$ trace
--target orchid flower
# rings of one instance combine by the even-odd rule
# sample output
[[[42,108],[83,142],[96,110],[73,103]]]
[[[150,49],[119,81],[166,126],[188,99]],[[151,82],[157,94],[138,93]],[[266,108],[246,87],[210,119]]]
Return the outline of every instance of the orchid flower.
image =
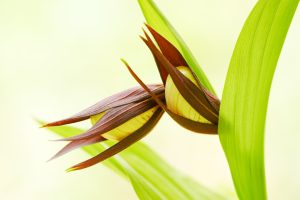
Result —
[[[54,156],[50,159],[56,158],[74,149],[84,146],[107,140],[117,141],[117,143],[94,157],[86,161],[72,167],[67,171],[71,171],[86,168],[102,161],[120,152],[142,138],[148,133],[149,133],[159,120],[164,112],[144,89],[140,87],[135,87],[109,97],[69,118],[46,124],[42,127],[47,127],[64,125],[81,121],[88,119],[91,119],[93,126],[85,132],[79,135],[68,138],[61,139],[58,141],[70,141],[67,145]],[[164,101],[164,85],[154,84],[148,86],[152,92],[156,94],[161,101]]]
[[[198,133],[216,134],[218,121],[220,102],[217,97],[204,88],[203,86],[178,50],[167,40],[148,25],[146,25],[148,29],[154,38],[160,49],[157,48],[152,40],[144,30],[145,38],[141,37],[152,53],[156,62],[158,70],[165,88],[165,102],[161,101],[150,89],[147,85],[145,85],[129,66],[127,62],[123,60],[129,71],[136,80],[175,121],[185,128]]]
[[[219,108],[220,103],[217,97],[204,88],[178,50],[162,36],[149,26],[146,26],[159,46],[159,50],[146,32],[144,32],[146,37],[142,39],[150,49],[156,62],[163,84],[154,84],[146,85],[134,72],[127,63],[123,60],[132,76],[137,80],[141,87],[135,87],[109,97],[71,117],[44,125],[44,127],[57,126],[73,123],[89,119],[91,119],[93,126],[85,132],[79,135],[68,138],[60,139],[60,141],[70,141],[67,145],[55,155],[52,159],[56,158],[74,149],[84,146],[108,140],[117,141],[117,143],[94,157],[91,158],[68,169],[70,171],[82,169],[98,163],[120,152],[144,137],[157,123],[165,111],[178,123],[185,128],[198,133],[217,134]]]

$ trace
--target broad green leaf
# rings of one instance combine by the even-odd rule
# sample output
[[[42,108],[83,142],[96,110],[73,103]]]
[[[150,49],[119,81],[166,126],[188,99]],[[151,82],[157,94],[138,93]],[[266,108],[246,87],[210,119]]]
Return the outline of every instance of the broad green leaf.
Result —
[[[189,177],[181,173],[177,170],[173,168],[146,145],[141,142],[138,142],[114,157],[107,159],[102,163],[123,177],[129,179],[139,198],[144,200],[160,199],[213,199],[220,200],[225,198],[218,194],[201,185]],[[58,127],[49,127],[48,129],[62,137],[68,137],[82,133],[83,130],[69,126],[62,126]],[[108,147],[115,143],[109,141],[84,147],[82,149],[90,155],[94,156],[101,152]]]
[[[220,112],[219,129],[220,139],[228,161],[237,193],[240,199],[257,199],[262,200],[267,198],[265,179],[264,160],[264,133],[265,123],[269,94],[273,76],[282,47],[289,27],[295,11],[300,0],[259,0],[249,16],[241,32],[232,56],[224,88]]]
[[[181,173],[168,164],[160,157],[149,148],[148,146],[141,142],[138,142],[130,148],[126,150],[120,154],[128,163],[148,180],[152,182],[152,184],[158,187],[162,185],[167,186],[161,189],[164,194],[167,194],[170,189],[179,197],[189,199],[197,199],[201,196],[201,199],[225,199],[221,196],[201,185],[189,177]],[[154,179],[150,176],[155,176],[156,178]]]
[[[138,0],[139,4],[141,8],[147,23],[174,45],[181,53],[200,81],[207,89],[213,93],[215,93],[213,88],[205,74],[193,55],[187,46],[173,27],[168,21],[164,15],[161,12],[152,0]]]

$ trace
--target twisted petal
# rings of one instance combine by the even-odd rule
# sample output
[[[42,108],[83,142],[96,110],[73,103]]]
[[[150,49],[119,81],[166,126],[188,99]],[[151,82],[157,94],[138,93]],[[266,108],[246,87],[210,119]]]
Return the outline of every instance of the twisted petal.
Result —
[[[89,167],[102,161],[120,152],[136,142],[141,139],[148,133],[152,130],[152,128],[156,125],[163,113],[163,110],[159,107],[154,113],[150,119],[140,128],[116,144],[94,157],[76,165],[67,170],[72,171],[81,169]]]
[[[106,151],[101,154],[106,158],[109,156],[122,150],[145,135],[149,131],[150,131],[160,118],[164,111],[157,105],[156,101],[152,99],[150,94],[141,87],[135,87],[107,98],[92,106],[69,118],[44,125],[45,126],[56,126],[74,122],[89,118],[97,122],[87,131],[85,133],[68,138],[60,139],[60,141],[71,141],[49,160],[51,160],[67,153],[77,148],[103,141],[107,139],[114,139],[120,141],[119,143],[110,150]],[[148,86],[150,87],[152,92],[156,94],[161,101],[164,101],[164,86],[162,85],[153,84]],[[134,133],[134,137],[130,135]]]
[[[65,146],[50,159],[48,160],[50,161],[59,157],[75,149],[92,144],[100,142],[107,140],[100,135],[98,135],[96,136],[91,138],[79,140],[75,140],[70,142]]]
[[[175,113],[168,109],[166,105],[161,101],[157,95],[152,92],[134,72],[131,68],[126,61],[123,60],[124,63],[131,74],[138,83],[148,92],[157,103],[159,105],[178,123],[184,127],[192,131],[197,132],[209,134],[216,134],[218,129],[217,125],[213,124],[202,123],[191,120],[181,116]]]
[[[189,104],[199,113],[204,117],[213,123],[216,124],[218,123],[218,113],[215,109],[215,107],[211,105],[211,104],[206,96],[205,92],[200,88],[200,89],[191,81],[182,74],[177,68],[172,65],[169,61],[157,48],[151,40],[149,36],[148,38],[147,36],[148,40],[144,39],[144,40],[146,44],[149,48],[154,56],[159,62],[163,68],[167,71],[173,80],[180,93]]]
[[[69,141],[76,140],[87,139],[96,135],[100,135],[105,133],[121,125],[127,121],[139,115],[156,106],[157,106],[157,104],[153,99],[149,99],[143,101],[139,103],[133,103],[115,108],[105,113],[104,115],[94,126],[84,133],[79,135],[67,138],[60,139],[59,141]],[[159,98],[162,98],[161,94]]]
[[[191,71],[194,78],[198,84],[198,85],[202,91],[201,94],[205,96],[216,112],[217,113],[219,112],[220,102],[218,98],[207,90],[201,83],[197,77],[193,72],[193,70],[189,67],[187,63],[179,51],[170,42],[148,25],[146,24],[147,27],[157,43],[162,53],[165,57],[171,64],[172,65],[176,67],[180,66],[184,66],[188,67]],[[165,68],[164,63],[165,62],[161,62],[161,61],[153,51],[155,47],[155,46],[151,39],[145,31],[144,31],[146,38],[141,37],[142,39],[147,45],[150,49],[156,61],[158,69],[159,69],[164,85],[167,77],[169,73]]]
[[[169,60],[172,65],[176,67],[179,66],[188,66],[187,62],[185,60],[181,54],[176,48],[175,46],[174,46],[167,40],[161,35],[157,32],[150,26],[146,24],[145,24],[148,29],[151,33],[158,45],[163,55]],[[150,40],[149,36],[144,32],[146,36],[148,41]]]
[[[78,122],[89,118],[94,115],[104,112],[110,109],[130,104],[130,103],[139,102],[149,98],[150,96],[143,88],[139,87],[135,87],[130,89],[129,89],[111,96],[102,100],[94,105],[76,114],[71,117],[61,120],[46,124],[42,127],[57,126]],[[155,94],[163,93],[164,89],[163,85],[159,84],[153,84],[148,86]]]

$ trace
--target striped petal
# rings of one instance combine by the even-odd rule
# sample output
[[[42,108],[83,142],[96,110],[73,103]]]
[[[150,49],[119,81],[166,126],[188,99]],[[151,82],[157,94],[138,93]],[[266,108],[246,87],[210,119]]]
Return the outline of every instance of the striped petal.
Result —
[[[218,129],[217,125],[213,124],[203,123],[198,122],[188,119],[177,114],[168,109],[167,107],[161,99],[148,88],[146,84],[144,84],[142,80],[138,77],[128,64],[127,62],[123,60],[124,63],[127,68],[133,77],[151,96],[156,102],[162,108],[179,124],[187,129],[192,131],[194,132],[210,134],[217,134],[217,129]]]
[[[75,149],[85,146],[100,142],[107,140],[100,135],[98,135],[96,136],[91,138],[80,140],[75,140],[70,142],[65,146],[51,158],[48,160],[50,161],[59,157]]]
[[[143,100],[145,101],[138,103],[134,103],[123,106],[118,107],[106,112],[102,118],[93,126],[89,130],[82,134],[68,138],[64,138],[59,140],[60,141],[69,141],[82,139],[86,139],[94,136],[103,134],[116,128],[131,119],[139,115],[156,106],[157,106],[157,104],[153,99]],[[162,95],[160,95],[160,99],[161,98],[165,97]]]
[[[67,171],[71,171],[83,169],[89,167],[98,163],[120,152],[144,137],[144,136],[148,134],[157,123],[161,117],[163,113],[163,109],[159,108],[146,123],[146,124],[139,129],[111,147],[94,157],[76,165],[68,169]]]
[[[154,38],[158,45],[162,53],[169,61],[173,66],[188,66],[187,62],[185,60],[181,54],[176,48],[175,46],[174,46],[167,40],[161,35],[157,32],[150,26],[146,24],[145,24],[148,29]],[[147,40],[149,40],[149,39],[146,33]]]
[[[180,66],[184,66],[188,67],[191,71],[193,76],[201,90],[203,90],[203,92],[207,99],[213,107],[218,114],[219,112],[220,102],[218,98],[207,90],[201,83],[191,68],[190,68],[185,60],[181,54],[176,48],[174,45],[173,45],[166,39],[156,31],[150,26],[146,24],[146,26],[154,38],[158,45],[162,53],[172,65],[176,67]],[[162,63],[157,59],[155,55],[154,56],[154,57],[156,61],[160,65],[158,67],[160,71],[164,71],[164,77],[163,83],[165,84],[168,73],[164,68]],[[146,38],[146,39],[142,38],[147,45],[153,47],[154,45],[150,38],[145,31],[144,31]]]
[[[150,97],[148,93],[144,91],[144,89],[140,87],[135,87],[130,89],[129,89],[106,98],[92,106],[82,111],[77,114],[72,116],[72,117],[61,120],[46,124],[42,127],[58,126],[77,122],[88,119],[89,118],[94,115],[104,112],[110,109],[130,104],[130,103],[139,102],[149,98]],[[165,90],[164,89],[163,85],[159,84],[151,84],[153,85],[149,85],[149,87],[153,92],[157,94],[161,93]]]
[[[168,60],[157,48],[154,44],[153,42],[145,42],[146,44],[149,48],[158,61],[162,64],[161,66],[167,71],[172,78],[176,86],[181,94],[190,105],[199,113],[208,120],[215,124],[219,123],[218,122],[218,113],[208,100],[205,94],[201,88],[200,89],[191,81],[187,78],[175,67],[171,64]],[[148,38],[151,40],[149,37]]]

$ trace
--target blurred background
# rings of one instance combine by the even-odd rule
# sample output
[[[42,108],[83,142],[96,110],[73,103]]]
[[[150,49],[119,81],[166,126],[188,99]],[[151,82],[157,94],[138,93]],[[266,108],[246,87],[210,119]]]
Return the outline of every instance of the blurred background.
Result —
[[[0,187],[0,199],[8,200],[31,199],[56,200],[109,199],[137,199],[130,184],[103,166],[99,165],[74,173],[65,173],[65,169],[89,157],[79,150],[51,162],[45,162],[65,144],[48,141],[58,137],[47,131],[39,128],[33,118],[51,121],[66,117],[114,93],[136,85],[118,58],[126,58],[143,80],[148,83],[161,82],[150,52],[138,37],[145,21],[139,8],[137,1],[127,0],[106,1],[102,0],[0,0],[0,7]],[[266,128],[266,164],[269,199],[300,199],[299,184],[300,178],[299,135],[300,111],[299,101],[300,95],[299,84],[300,62],[299,58],[300,46],[300,13],[298,9],[289,32],[278,65],[275,75],[270,98]],[[219,1],[193,0],[175,1],[159,0],[158,5],[184,39],[207,74],[220,98],[230,58],[237,38],[244,22],[256,1],[252,0],[237,0]],[[231,193],[233,188],[228,166],[217,136],[198,135],[183,129],[165,115],[156,128],[143,141],[152,147],[171,164],[210,188]],[[89,123],[82,123],[80,127],[88,127]]]

